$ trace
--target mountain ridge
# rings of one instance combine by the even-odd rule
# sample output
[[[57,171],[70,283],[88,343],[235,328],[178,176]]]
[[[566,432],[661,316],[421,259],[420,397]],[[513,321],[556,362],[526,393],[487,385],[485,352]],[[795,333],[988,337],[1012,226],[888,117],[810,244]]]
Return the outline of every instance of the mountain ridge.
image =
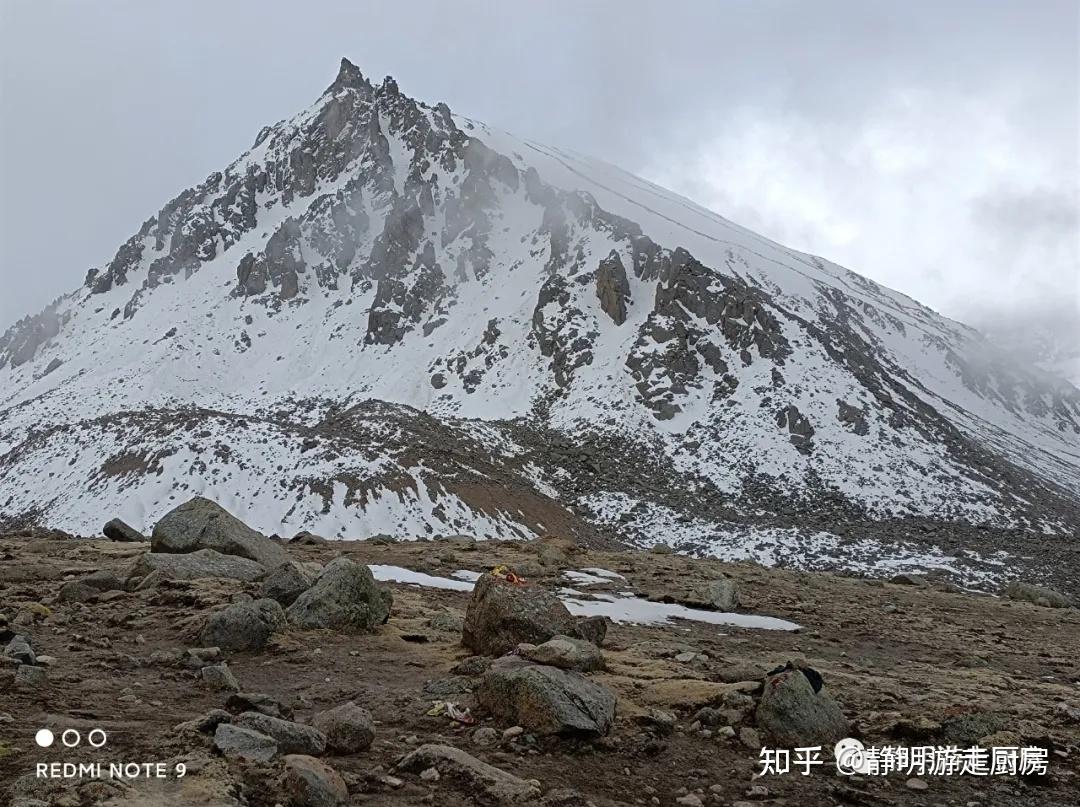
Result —
[[[665,538],[708,552],[724,551],[734,532],[759,523],[783,529],[927,520],[959,530],[1002,531],[1002,542],[1074,536],[1080,519],[1080,392],[1066,382],[1010,362],[973,330],[823,259],[789,250],[613,166],[518,138],[407,97],[390,77],[376,85],[346,60],[317,102],[294,117],[260,130],[251,150],[168,202],[77,289],[0,336],[0,467],[11,481],[0,487],[0,517],[47,519],[64,529],[91,530],[94,508],[147,524],[182,490],[212,495],[267,532],[312,526],[342,536],[466,531],[486,536],[541,534],[552,526],[644,543]],[[437,459],[442,442],[468,444],[454,462]],[[423,435],[402,424],[421,414],[433,422]],[[567,443],[563,453],[530,448],[554,437]]]

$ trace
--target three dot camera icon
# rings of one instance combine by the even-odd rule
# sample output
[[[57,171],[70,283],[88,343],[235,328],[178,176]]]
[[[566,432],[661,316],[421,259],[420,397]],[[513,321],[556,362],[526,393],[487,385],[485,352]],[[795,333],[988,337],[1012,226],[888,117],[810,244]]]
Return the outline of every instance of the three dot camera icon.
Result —
[[[67,748],[78,748],[85,740],[79,731],[69,728],[60,733],[60,743]],[[89,731],[86,736],[85,743],[96,749],[103,747],[107,741],[107,736],[104,730],[96,728]],[[44,748],[52,747],[56,740],[54,732],[47,728],[42,728],[36,732],[35,741],[38,746]]]

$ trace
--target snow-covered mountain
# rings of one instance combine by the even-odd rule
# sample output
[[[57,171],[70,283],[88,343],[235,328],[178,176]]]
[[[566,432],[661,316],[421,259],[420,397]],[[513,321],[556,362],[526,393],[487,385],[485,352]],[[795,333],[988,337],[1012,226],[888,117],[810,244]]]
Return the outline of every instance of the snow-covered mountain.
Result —
[[[91,270],[81,287],[9,329],[0,341],[0,515],[80,531],[96,530],[106,513],[145,527],[190,492],[206,494],[269,533],[309,529],[331,535],[465,533],[502,536],[564,531],[719,552],[750,530],[827,530],[836,537],[877,524],[964,531],[979,525],[1016,534],[1069,535],[1080,521],[1080,392],[1068,383],[1011,362],[973,330],[824,259],[786,249],[686,200],[608,164],[518,138],[401,93],[392,78],[374,85],[345,59],[336,79],[310,108],[259,133],[251,149],[150,216],[107,265]]]

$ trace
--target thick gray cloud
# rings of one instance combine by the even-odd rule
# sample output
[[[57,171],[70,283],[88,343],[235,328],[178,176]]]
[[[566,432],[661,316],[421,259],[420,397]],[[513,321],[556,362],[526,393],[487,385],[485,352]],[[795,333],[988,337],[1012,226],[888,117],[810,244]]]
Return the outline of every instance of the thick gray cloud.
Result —
[[[911,4],[785,0],[746,2],[411,2],[194,2],[175,4],[115,0],[102,4],[0,0],[0,275],[0,327],[79,283],[87,267],[101,263],[166,200],[224,165],[250,145],[259,128],[306,107],[329,82],[343,54],[376,79],[391,72],[405,92],[535,139],[565,145],[641,173],[779,241],[826,256],[955,316],[990,323],[1052,307],[1075,313],[1080,290],[1077,224],[1080,132],[1077,47],[1080,19],[1076,0],[980,0]]]

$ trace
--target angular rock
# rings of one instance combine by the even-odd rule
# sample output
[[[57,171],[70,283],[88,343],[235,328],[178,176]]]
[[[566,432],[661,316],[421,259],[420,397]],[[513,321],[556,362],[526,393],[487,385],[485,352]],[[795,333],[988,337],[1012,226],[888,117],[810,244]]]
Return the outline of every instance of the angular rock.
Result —
[[[234,714],[252,711],[284,719],[292,719],[292,708],[273,697],[262,693],[240,692],[235,692],[226,699],[225,708]]]
[[[105,537],[113,541],[126,542],[143,542],[148,540],[143,534],[118,518],[114,518],[104,525],[102,532]]]
[[[1065,608],[1071,605],[1069,598],[1061,593],[1049,588],[1019,581],[1012,581],[1006,589],[1006,594],[1011,600],[1027,601],[1042,607],[1055,608]]]
[[[309,569],[294,561],[288,561],[269,571],[263,581],[261,592],[264,597],[274,599],[284,606],[289,606],[306,590],[314,583],[317,575]]]
[[[14,681],[17,686],[34,687],[44,685],[47,681],[46,667],[27,664],[20,664],[15,672]]]
[[[534,664],[512,658],[498,661],[485,676],[475,693],[479,704],[497,718],[518,725],[537,734],[587,735],[606,735],[614,722],[616,701],[615,695],[607,688],[575,672]]]
[[[279,751],[284,754],[297,754],[320,755],[326,750],[327,739],[325,734],[313,727],[275,717],[255,711],[250,711],[241,714],[232,720],[233,725],[240,726],[273,738],[277,743]]]
[[[756,712],[757,726],[768,733],[776,744],[783,747],[802,747],[816,745],[831,746],[841,739],[850,735],[851,728],[840,707],[822,685],[816,692],[810,680],[802,670],[793,668],[768,677]]]
[[[206,644],[230,650],[260,650],[264,648],[273,633],[284,627],[286,620],[280,604],[273,600],[263,599],[249,602],[235,603],[211,615],[200,635],[200,640]]]
[[[503,804],[516,804],[527,803],[539,796],[539,790],[532,784],[513,775],[481,761],[461,750],[450,746],[434,744],[425,744],[408,754],[396,764],[395,771],[418,773],[434,768],[441,776],[456,782],[467,792],[481,798],[488,803]]]
[[[220,709],[213,709],[208,712],[193,719],[176,725],[173,730],[178,733],[192,732],[204,734],[214,732],[220,724],[228,722],[232,717],[229,713]]]
[[[289,804],[295,807],[338,807],[349,803],[349,796],[346,784],[342,778],[334,769],[312,756],[300,754],[289,754],[284,758],[285,770],[282,785],[289,798]]]
[[[230,691],[236,692],[240,688],[237,680],[229,668],[227,664],[220,664],[203,667],[200,672],[200,676],[204,684],[212,689]]]
[[[518,653],[523,657],[538,664],[583,672],[588,672],[601,669],[604,663],[602,653],[596,645],[586,640],[559,635],[539,645],[518,645]]]
[[[356,633],[372,631],[388,619],[393,598],[388,591],[377,586],[369,568],[345,557],[339,557],[325,567],[313,585],[301,594],[288,609],[288,621],[306,628],[324,628]]]
[[[36,664],[36,655],[27,636],[15,634],[5,647],[3,654],[5,656],[14,659],[20,663],[32,665]]]
[[[195,497],[165,514],[154,527],[151,538],[151,550],[156,553],[186,553],[208,548],[226,555],[240,556],[254,561],[266,568],[273,568],[289,560],[288,552],[280,545],[252,529],[214,502],[201,497]]]
[[[577,619],[573,630],[574,635],[599,647],[603,644],[610,622],[606,616],[595,615]]]
[[[67,603],[86,602],[94,599],[103,592],[80,581],[70,581],[63,584],[60,589],[57,596],[58,601]]]
[[[467,609],[462,635],[462,644],[478,654],[496,656],[506,653],[521,643],[540,644],[557,635],[573,634],[576,622],[566,607],[555,595],[535,585],[515,584],[493,574],[484,574],[477,582]]]
[[[226,578],[249,582],[257,580],[264,576],[267,570],[260,564],[244,557],[228,555],[209,549],[203,549],[184,554],[147,553],[139,557],[132,566],[130,576],[139,576],[144,578],[136,590],[144,589],[147,581],[154,572],[159,572],[166,577],[179,580],[188,580],[206,578]]]
[[[263,763],[268,762],[278,754],[277,744],[274,739],[256,731],[229,723],[221,722],[216,727],[214,737],[214,745],[226,758]]]
[[[351,754],[365,750],[371,746],[375,735],[374,724],[370,712],[351,701],[339,706],[317,713],[312,720],[312,725],[325,735],[327,746],[331,751],[341,754]]]

